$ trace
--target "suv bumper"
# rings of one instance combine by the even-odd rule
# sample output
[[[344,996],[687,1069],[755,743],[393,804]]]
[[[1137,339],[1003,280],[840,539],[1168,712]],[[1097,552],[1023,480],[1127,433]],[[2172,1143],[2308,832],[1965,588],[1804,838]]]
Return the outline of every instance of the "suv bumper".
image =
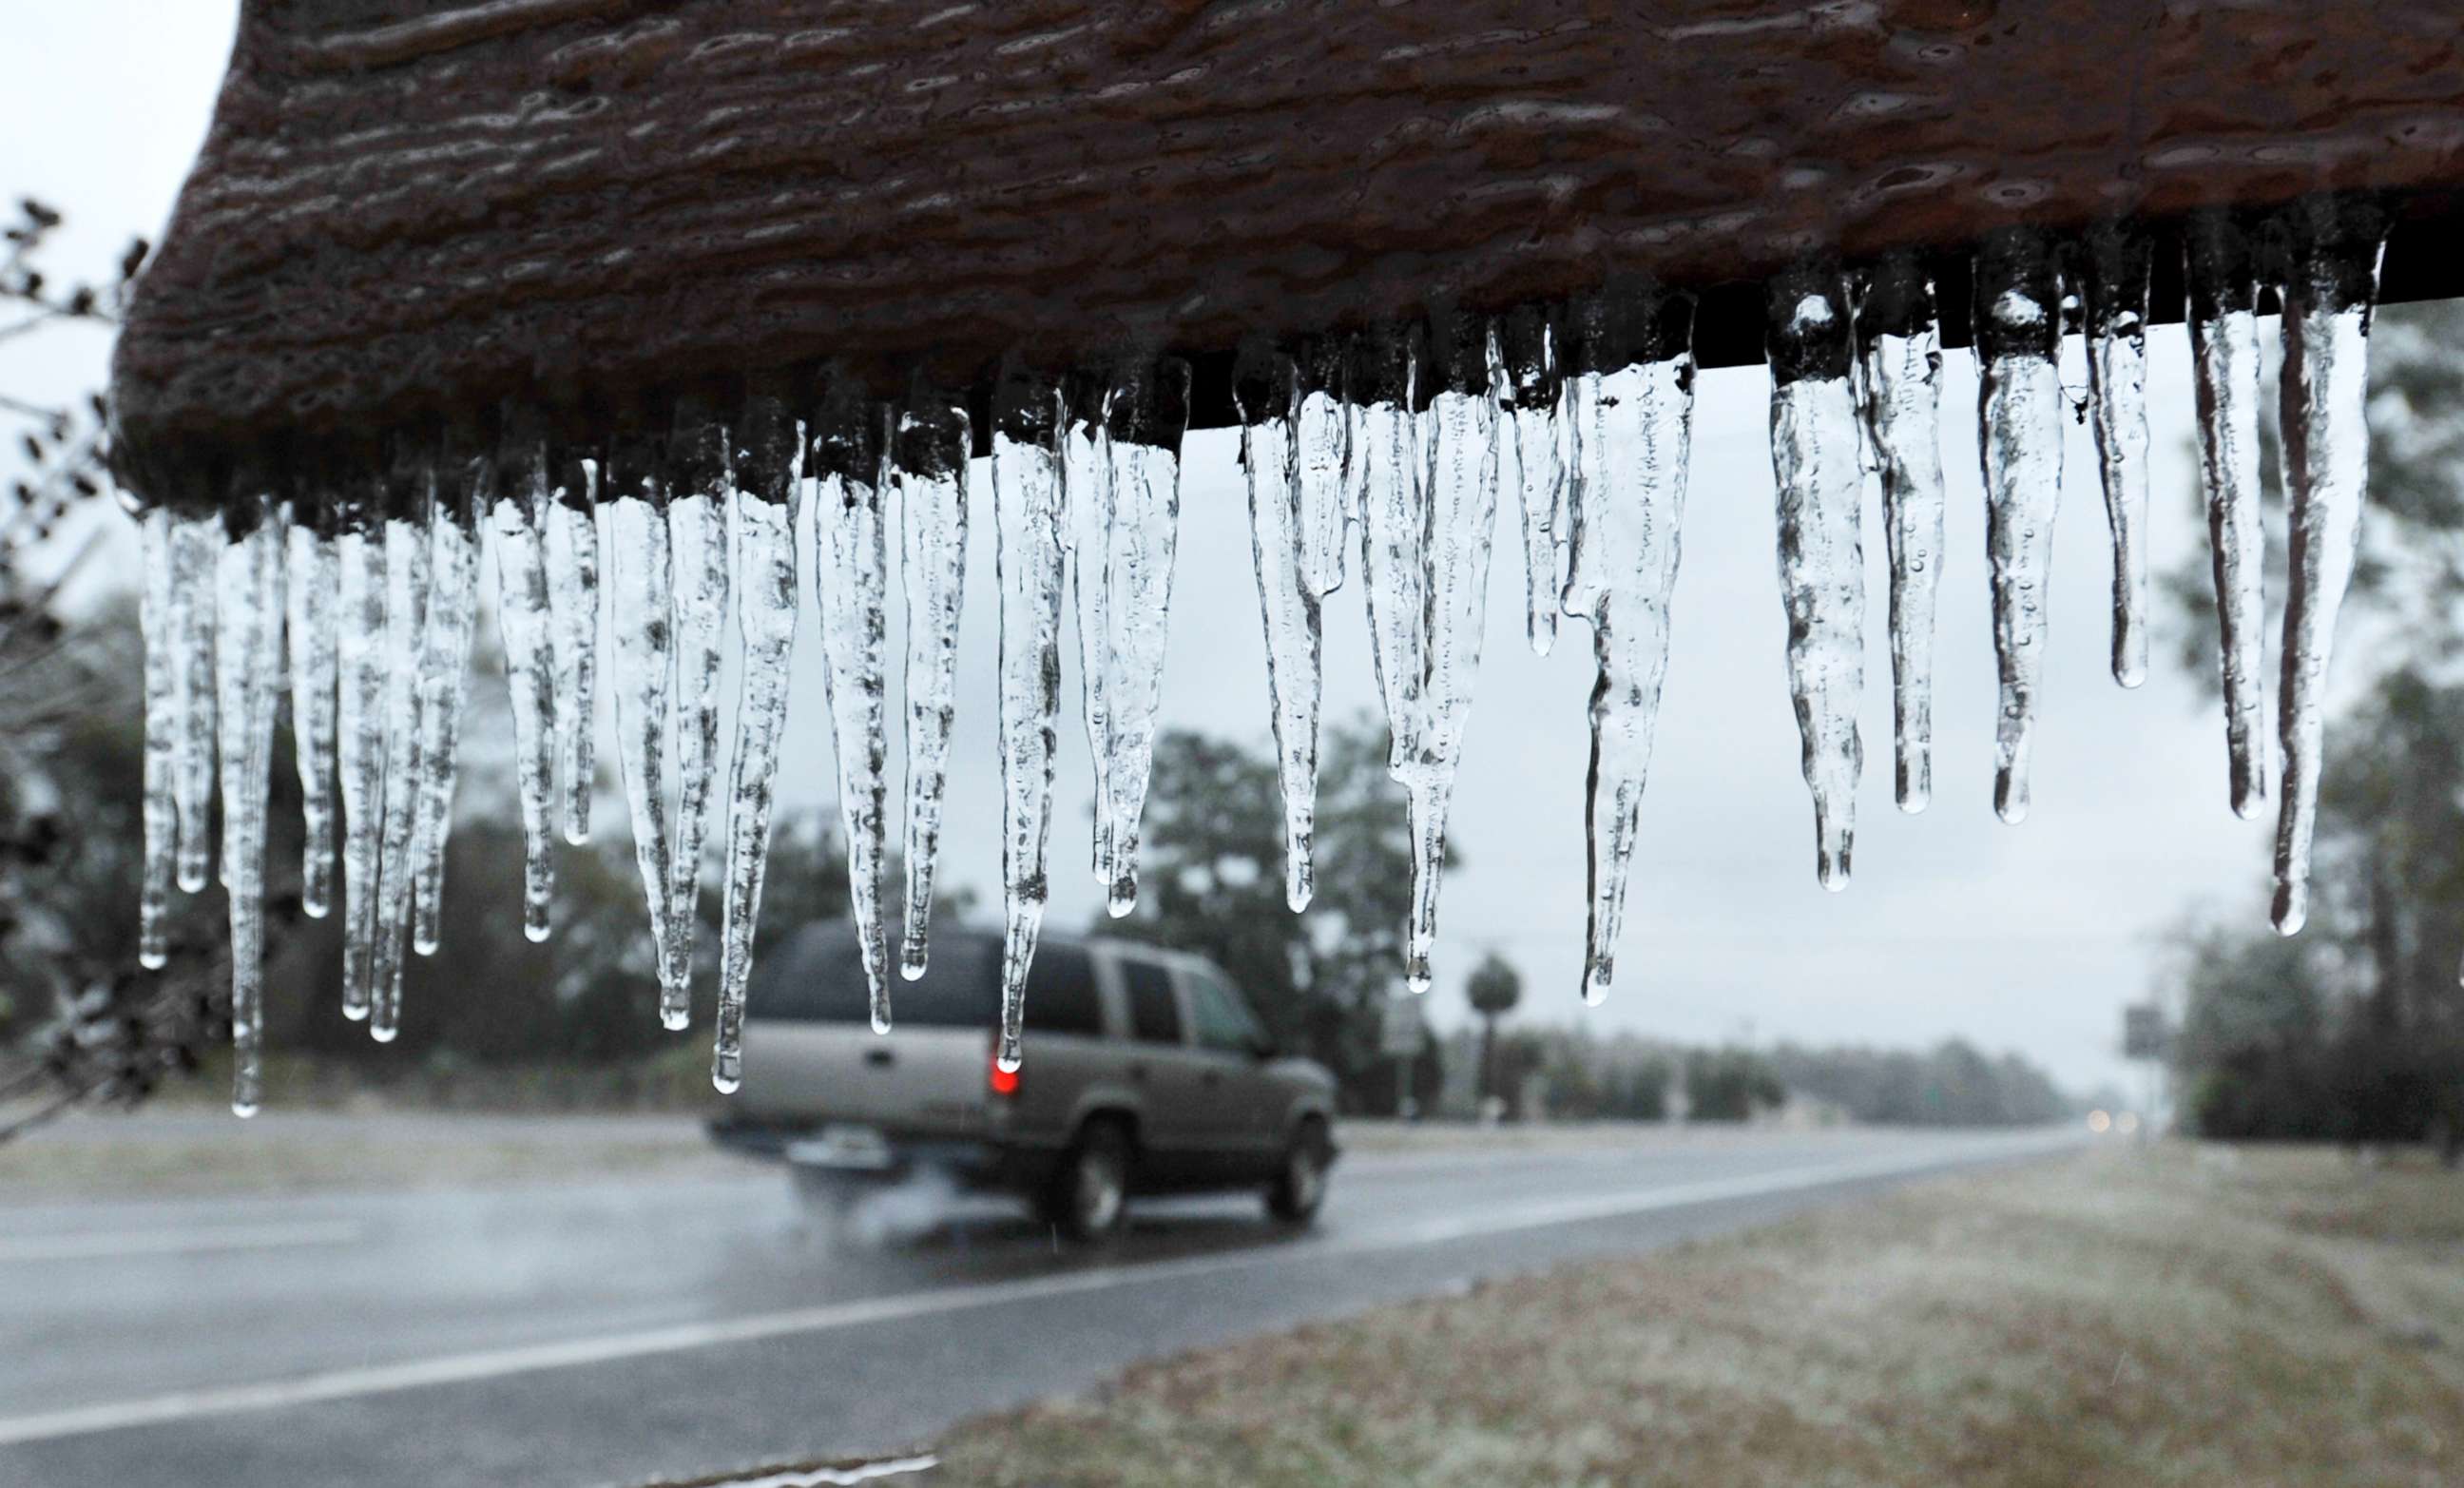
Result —
[[[1038,1190],[1058,1168],[1061,1153],[983,1140],[883,1133],[879,1150],[851,1154],[821,1140],[819,1131],[722,1118],[713,1120],[707,1127],[713,1142],[723,1148],[765,1160],[786,1163],[802,1170],[826,1173],[855,1183],[896,1183],[923,1169],[947,1174],[967,1188]]]

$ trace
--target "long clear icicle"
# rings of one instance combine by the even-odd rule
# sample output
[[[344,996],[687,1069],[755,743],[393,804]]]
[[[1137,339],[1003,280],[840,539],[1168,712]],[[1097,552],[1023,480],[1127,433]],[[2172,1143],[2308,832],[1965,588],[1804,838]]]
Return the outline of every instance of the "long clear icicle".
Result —
[[[173,584],[173,515],[160,507],[147,511],[142,520],[143,571],[142,627],[145,642],[144,668],[145,725],[143,763],[143,860],[138,957],[142,966],[156,970],[167,963],[166,921],[178,848],[178,808],[173,788],[182,709],[177,649],[182,615]]]
[[[666,951],[669,964],[662,976],[662,1017],[689,1020],[692,977],[699,930],[700,874],[715,804],[720,722],[720,673],[729,598],[729,481],[723,434],[715,424],[688,412],[681,415],[671,450],[682,455],[667,510],[672,584],[675,705],[672,772],[678,795],[669,903],[671,925]]]
[[[734,500],[736,555],[740,569],[735,603],[742,652],[742,673],[729,790],[720,970],[712,1082],[722,1093],[738,1089],[742,1078],[742,1026],[770,835],[774,785],[787,712],[789,674],[801,601],[796,545],[802,469],[800,430],[777,396],[759,394],[749,403],[739,438]]]
[[[2259,413],[2261,369],[2256,322],[2257,280],[2252,244],[2238,224],[2221,211],[2194,214],[2186,230],[2186,255],[2201,477],[2206,504],[2219,627],[2222,692],[2226,718],[2232,808],[2244,819],[2255,815],[2267,793],[2266,687],[2263,629],[2265,541],[2261,503]]]
[[[348,1019],[366,1019],[371,1009],[385,793],[385,697],[388,621],[385,551],[381,520],[355,501],[339,512],[341,527],[338,541],[338,742],[339,792],[343,818],[342,852],[344,939],[342,1011]]]
[[[233,511],[233,524],[244,522],[219,553],[216,580],[216,680],[223,817],[222,860],[227,882],[231,963],[231,1016],[233,1044],[232,1110],[243,1117],[254,1114],[261,1100],[265,936],[264,899],[265,815],[270,788],[272,722],[280,664],[282,534],[270,502],[261,500]]]
[[[1844,889],[1851,874],[1857,788],[1863,760],[1858,715],[1863,685],[1864,564],[1859,526],[1863,470],[1851,366],[1851,327],[1843,281],[1835,268],[1793,271],[1774,278],[1768,290],[1768,352],[1771,371],[1771,449],[1776,494],[1779,581],[1788,620],[1787,668],[1802,743],[1802,767],[1815,806],[1818,879],[1827,890]]]
[[[1598,672],[1590,705],[1592,745],[1588,807],[1589,906],[1583,996],[1588,1004],[1603,1001],[1611,985],[1668,648],[1670,605],[1679,561],[1692,412],[1691,300],[1644,286],[1616,283],[1579,307],[1567,396],[1572,425],[1571,544],[1564,609],[1591,623]]]
[[[1980,369],[1979,441],[1988,509],[1988,545],[1999,688],[1996,749],[1995,810],[2006,822],[2023,821],[2029,808],[2029,774],[2037,692],[2043,670],[2052,544],[2060,494],[2063,394],[2057,364],[2061,328],[2059,281],[2050,245],[2027,230],[2002,230],[1987,236],[1976,258],[1974,323]]]
[[[1047,894],[1046,859],[1058,722],[1065,522],[1057,445],[1058,394],[1049,381],[1013,369],[1005,374],[996,394],[992,454],[1000,627],[1000,761],[1002,793],[1002,867],[1004,931],[1001,1032],[996,1059],[1004,1071],[1019,1068],[1025,982],[1035,950]]]
[[[1108,408],[1111,390],[1108,378],[1081,372],[1064,382],[1064,411],[1059,429],[1062,530],[1065,548],[1073,555],[1068,571],[1079,649],[1082,721],[1088,739],[1094,797],[1089,863],[1096,880],[1109,890],[1113,880],[1111,690],[1115,669],[1105,658],[1112,633],[1108,529],[1111,509]]]
[[[1874,266],[1857,307],[1859,357],[1868,439],[1879,465],[1889,566],[1889,633],[1893,668],[1895,798],[1903,811],[1922,811],[1929,802],[1931,782],[1931,689],[1936,604],[1944,536],[1946,498],[1938,442],[1940,355],[1934,286],[1913,255],[1890,255]]]
[[[459,473],[460,488],[442,493],[430,529],[430,589],[425,611],[417,677],[420,740],[412,843],[413,897],[411,948],[422,956],[438,950],[447,845],[458,771],[460,721],[466,698],[477,596],[478,539],[473,516],[479,505],[493,500],[494,466],[482,459]]]
[[[2327,682],[2336,620],[2355,566],[2368,475],[2367,346],[2387,228],[2383,210],[2364,199],[2329,196],[2308,199],[2287,211],[2288,261],[2283,292],[2280,428],[2288,501],[2289,578],[2282,646],[2278,732],[2282,773],[2272,918],[2279,934],[2296,934],[2306,920],[2311,853],[2321,772]]]
[[[613,674],[619,757],[662,989],[660,1011],[662,1025],[674,1032],[690,1023],[690,1004],[670,986],[671,923],[669,901],[672,872],[666,773],[671,677],[674,661],[669,528],[660,483],[638,466],[627,466],[609,480],[612,585]],[[560,645],[558,664],[562,672],[569,659]],[[567,722],[559,698],[559,727]]]
[[[1353,385],[1373,401],[1355,406],[1354,427],[1362,435],[1363,561],[1375,662],[1391,726],[1390,770],[1406,790],[1413,848],[1413,882],[1405,958],[1406,986],[1418,993],[1429,987],[1448,813],[1477,673],[1497,497],[1496,413],[1487,329],[1479,317],[1444,309],[1435,317],[1423,365],[1415,367],[1408,343],[1374,333],[1363,337]]]
[[[172,603],[169,620],[176,636],[174,688],[177,747],[172,777],[177,817],[176,880],[181,889],[191,894],[205,890],[211,872],[211,811],[216,759],[215,603],[219,558],[224,540],[221,515],[210,511],[174,515],[171,534]]]
[[[1320,600],[1344,583],[1349,522],[1354,515],[1348,474],[1351,431],[1344,379],[1348,359],[1345,342],[1327,336],[1308,343],[1295,361],[1299,393],[1292,414],[1292,478],[1298,513],[1298,537],[1304,584]]]
[[[303,826],[301,909],[310,918],[324,918],[329,912],[336,863],[337,626],[339,558],[333,533],[304,520],[289,527],[287,564],[287,633],[295,755],[301,790]]]
[[[929,928],[957,697],[957,660],[964,593],[968,464],[973,432],[964,408],[952,399],[920,400],[902,416],[893,443],[890,477],[898,497],[907,642],[904,666],[906,791],[904,824],[905,878],[899,970],[911,981],[924,975],[929,958]]]
[[[385,525],[387,620],[383,680],[383,782],[374,941],[370,977],[372,1038],[386,1043],[398,1036],[408,920],[416,867],[411,851],[418,783],[423,773],[418,671],[423,653],[431,572],[434,473],[422,462],[408,476],[398,476]]]
[[[2145,398],[2145,334],[2153,244],[2145,231],[2131,224],[2106,224],[2089,234],[2083,293],[2092,421],[2114,555],[2113,589],[2112,673],[2119,685],[2135,688],[2145,680],[2148,647],[2148,570],[2146,549],[2149,437]]]
[[[1235,382],[1242,421],[1241,461],[1246,477],[1254,567],[1259,589],[1279,783],[1285,816],[1285,887],[1287,905],[1296,913],[1306,908],[1313,894],[1313,830],[1321,693],[1321,604],[1304,575],[1300,531],[1304,518],[1299,500],[1292,414],[1299,398],[1297,370],[1288,358],[1247,352]]]
[[[503,475],[491,510],[497,567],[497,610],[515,738],[514,774],[524,842],[523,927],[529,941],[543,942],[550,933],[555,877],[555,662],[551,633],[553,622],[543,535],[550,494],[544,452],[535,439],[508,440]]]
[[[1554,330],[1546,312],[1536,307],[1524,307],[1500,318],[1495,330],[1496,363],[1492,375],[1501,406],[1496,416],[1499,489],[1515,493],[1522,524],[1527,583],[1527,637],[1534,654],[1546,656],[1554,645],[1567,554],[1561,378],[1556,364]]]
[[[886,824],[887,524],[883,504],[884,416],[854,383],[835,378],[811,439],[817,600],[822,631],[825,693],[835,746],[842,822],[848,855],[851,909],[870,995],[870,1018],[876,1033],[890,1031],[891,1015],[881,897]]]
[[[1170,360],[1126,367],[1113,378],[1102,449],[1109,467],[1102,485],[1106,515],[1100,548],[1108,630],[1100,655],[1091,657],[1088,677],[1105,673],[1107,740],[1097,832],[1107,890],[1107,911],[1115,918],[1129,914],[1136,902],[1140,827],[1151,776],[1165,658],[1179,516],[1179,448],[1186,425],[1190,370],[1185,363]],[[1090,553],[1082,534],[1077,560],[1083,583]]]
[[[600,546],[596,520],[602,473],[600,461],[586,458],[574,461],[567,482],[547,505],[545,550],[550,603],[557,756],[561,781],[563,832],[568,842],[578,845],[588,841],[595,768],[596,678],[600,618]]]

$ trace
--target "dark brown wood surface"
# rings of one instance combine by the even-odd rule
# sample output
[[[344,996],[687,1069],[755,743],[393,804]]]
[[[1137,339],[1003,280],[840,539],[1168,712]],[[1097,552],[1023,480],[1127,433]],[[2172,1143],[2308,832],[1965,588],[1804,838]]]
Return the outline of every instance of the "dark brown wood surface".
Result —
[[[115,382],[127,445],[163,470],[314,448],[517,399],[581,428],[634,398],[824,356],[850,357],[891,386],[918,369],[952,385],[979,381],[1011,349],[1060,366],[1135,345],[1197,357],[1200,421],[1222,411],[1208,376],[1239,343],[1417,315],[1441,297],[1479,309],[1571,293],[1629,270],[1705,289],[1704,353],[1714,364],[1757,353],[1761,278],[1808,254],[1959,248],[2012,221],[2069,229],[2125,212],[2160,221],[2206,204],[2265,205],[2326,188],[2398,191],[2397,294],[2464,291],[2453,194],[2464,182],[2464,18],[2454,0],[248,0],[214,125],[121,342]]]

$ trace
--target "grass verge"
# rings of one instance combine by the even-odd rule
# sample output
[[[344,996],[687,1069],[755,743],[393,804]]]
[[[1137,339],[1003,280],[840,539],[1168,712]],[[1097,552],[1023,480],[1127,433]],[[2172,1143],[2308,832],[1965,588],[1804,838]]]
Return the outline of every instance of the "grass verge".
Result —
[[[1880,1200],[1625,1262],[1582,1266],[1139,1366],[1094,1397],[1055,1401],[965,1424],[941,1444],[938,1482],[977,1485],[1213,1485],[1786,1484],[2454,1484],[2464,1472],[2464,1178],[2417,1167],[2368,1168],[2328,1150],[2229,1151],[2176,1144],[1915,1187]]]

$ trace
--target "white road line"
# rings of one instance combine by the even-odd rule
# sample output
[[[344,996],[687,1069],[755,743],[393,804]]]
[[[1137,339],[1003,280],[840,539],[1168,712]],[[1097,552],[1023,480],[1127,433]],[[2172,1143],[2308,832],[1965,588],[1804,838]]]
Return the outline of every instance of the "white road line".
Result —
[[[0,1237],[0,1265],[113,1259],[136,1256],[193,1255],[355,1244],[364,1236],[366,1227],[355,1220],[336,1220],[277,1225],[234,1225],[187,1228],[178,1230],[68,1233]]]
[[[1947,1169],[1992,1158],[2014,1158],[2078,1145],[2081,1139],[2067,1132],[2033,1140],[2000,1140],[1848,1163],[1807,1166],[1703,1181],[1533,1202],[1297,1244],[986,1282],[597,1337],[477,1351],[0,1418],[0,1447],[251,1410],[274,1410],[941,1315],[980,1308],[1251,1270],[1328,1257],[1392,1252],[1467,1238],[1823,1188],[1864,1179]]]

